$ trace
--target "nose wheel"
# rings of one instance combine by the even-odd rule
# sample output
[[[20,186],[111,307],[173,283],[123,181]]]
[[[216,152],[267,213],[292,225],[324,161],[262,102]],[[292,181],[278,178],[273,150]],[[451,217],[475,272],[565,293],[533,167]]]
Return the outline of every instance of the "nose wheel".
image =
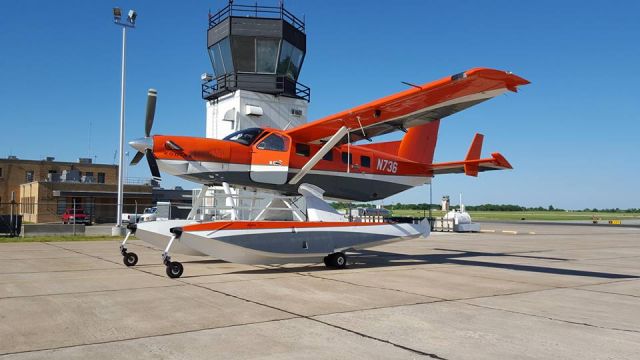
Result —
[[[166,265],[166,274],[171,278],[178,278],[182,275],[184,270],[183,266],[180,262],[174,261],[172,262],[168,262]]]
[[[178,278],[182,275],[184,270],[183,265],[179,262],[175,261],[171,261],[171,257],[169,254],[170,249],[174,241],[179,238],[182,233],[182,228],[171,228],[170,231],[173,235],[169,241],[162,255],[163,262],[166,267],[166,273],[168,277],[173,278]]]
[[[126,244],[128,240],[131,235],[135,234],[136,228],[135,224],[129,224],[127,227],[128,230],[126,235],[120,246],[120,252],[123,257],[123,263],[128,267],[135,266],[138,262],[138,257],[135,253],[127,251]]]
[[[347,262],[347,255],[342,252],[336,252],[338,253],[334,253],[330,254],[324,258],[324,262],[325,266],[329,268],[342,269],[346,268]]]
[[[123,262],[127,267],[131,267],[136,265],[138,262],[138,255],[132,252],[127,252],[125,251],[123,255]]]

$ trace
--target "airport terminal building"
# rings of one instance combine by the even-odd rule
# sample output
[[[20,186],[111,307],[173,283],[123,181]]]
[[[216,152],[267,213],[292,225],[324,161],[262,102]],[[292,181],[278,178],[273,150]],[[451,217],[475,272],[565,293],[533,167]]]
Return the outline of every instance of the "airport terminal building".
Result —
[[[97,223],[111,223],[116,221],[117,184],[118,166],[109,164],[94,164],[90,159],[82,158],[77,162],[60,162],[51,157],[41,160],[26,160],[10,157],[6,159],[0,159],[0,214],[19,214],[23,216],[23,222],[36,223],[47,223],[60,222],[65,209],[80,208],[91,217],[91,221]],[[145,207],[152,207],[158,199],[162,201],[181,199],[186,194],[190,195],[191,191],[161,189],[151,179],[126,178],[124,189],[124,212],[141,213]],[[181,202],[190,202],[189,198]]]

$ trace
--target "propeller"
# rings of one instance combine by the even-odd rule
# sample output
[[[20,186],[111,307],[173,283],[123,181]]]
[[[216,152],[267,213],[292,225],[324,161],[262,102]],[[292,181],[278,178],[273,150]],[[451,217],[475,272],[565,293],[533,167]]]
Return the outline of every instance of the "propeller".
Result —
[[[146,107],[145,130],[145,137],[140,139],[133,140],[129,144],[138,150],[130,163],[131,167],[137,164],[143,159],[141,158],[146,157],[149,168],[154,179],[160,180],[161,176],[159,170],[156,159],[153,153],[153,140],[150,136],[153,125],[155,115],[157,96],[157,91],[154,89],[149,89]]]

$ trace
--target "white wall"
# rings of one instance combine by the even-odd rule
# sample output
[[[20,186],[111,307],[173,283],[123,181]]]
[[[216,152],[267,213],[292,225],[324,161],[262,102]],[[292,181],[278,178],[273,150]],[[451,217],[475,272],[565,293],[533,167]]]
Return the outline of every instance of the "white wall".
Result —
[[[245,90],[239,90],[215,100],[206,102],[206,137],[220,139],[233,132],[242,129],[252,127],[267,127],[281,129],[294,127],[307,121],[307,114],[308,104],[305,100],[259,93]],[[263,111],[263,116],[246,115],[246,105],[259,106]],[[293,108],[303,113],[299,116],[291,114]]]

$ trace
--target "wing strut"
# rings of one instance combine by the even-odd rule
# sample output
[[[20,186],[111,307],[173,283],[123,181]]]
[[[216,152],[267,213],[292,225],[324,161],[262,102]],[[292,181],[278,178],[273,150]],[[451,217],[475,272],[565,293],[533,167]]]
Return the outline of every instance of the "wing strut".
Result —
[[[288,183],[294,185],[298,183],[330,150],[349,132],[346,126],[342,126],[323,146],[302,168]]]

